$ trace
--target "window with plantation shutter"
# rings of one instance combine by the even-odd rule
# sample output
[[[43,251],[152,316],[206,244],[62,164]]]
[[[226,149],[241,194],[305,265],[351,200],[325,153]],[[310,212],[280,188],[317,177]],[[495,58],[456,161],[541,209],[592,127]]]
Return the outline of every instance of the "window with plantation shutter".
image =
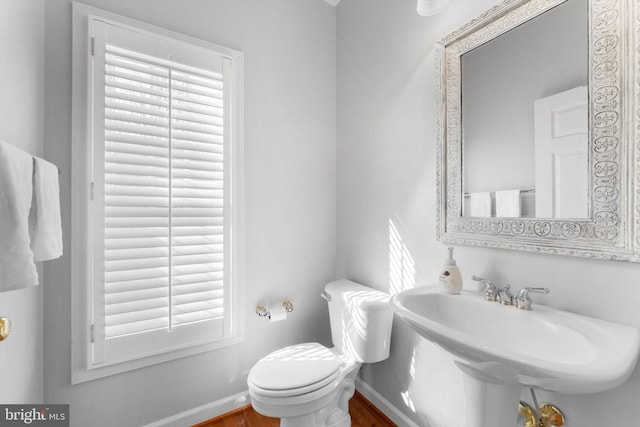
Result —
[[[202,43],[193,43],[94,18],[90,20],[91,50],[89,95],[91,152],[91,200],[88,207],[91,254],[90,270],[92,278],[90,367],[132,360],[201,345],[211,348],[233,341],[238,337],[237,292],[239,208],[236,167],[234,93],[238,75],[233,55]]]

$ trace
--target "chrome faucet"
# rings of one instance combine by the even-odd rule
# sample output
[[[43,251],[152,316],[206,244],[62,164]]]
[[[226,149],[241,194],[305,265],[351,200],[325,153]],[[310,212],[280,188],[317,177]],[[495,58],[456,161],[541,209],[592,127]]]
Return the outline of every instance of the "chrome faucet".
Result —
[[[530,292],[546,294],[550,293],[548,288],[538,288],[526,287],[521,289],[517,296],[515,300],[515,306],[520,309],[525,310],[531,310],[532,301],[529,295]]]
[[[485,287],[483,291],[484,295],[486,301],[494,302],[497,301],[498,295],[498,289],[494,286],[492,282],[486,279],[473,275],[472,280],[482,283]]]
[[[505,305],[515,305],[516,308],[524,310],[531,310],[532,301],[529,295],[531,292],[536,293],[549,294],[549,288],[539,287],[525,287],[519,291],[516,298],[510,291],[511,287],[509,283],[499,290],[490,280],[474,275],[471,278],[475,281],[481,282],[484,286],[483,292],[485,300],[491,302],[499,302]]]
[[[507,285],[503,287],[504,288],[498,290],[497,299],[497,301],[505,305],[513,305],[514,303],[514,297],[513,295],[510,291],[510,286],[508,283]]]

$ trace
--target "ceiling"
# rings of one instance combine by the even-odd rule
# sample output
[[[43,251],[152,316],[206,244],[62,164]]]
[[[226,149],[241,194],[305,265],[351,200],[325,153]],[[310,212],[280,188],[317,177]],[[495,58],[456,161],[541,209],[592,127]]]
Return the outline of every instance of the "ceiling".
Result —
[[[342,0],[323,0],[326,2],[335,7],[336,5],[337,7],[338,3]]]

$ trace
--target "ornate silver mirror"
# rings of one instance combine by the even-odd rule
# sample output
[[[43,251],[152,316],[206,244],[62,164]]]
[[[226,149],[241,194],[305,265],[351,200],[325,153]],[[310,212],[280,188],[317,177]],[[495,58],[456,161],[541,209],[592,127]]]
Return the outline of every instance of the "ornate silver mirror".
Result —
[[[640,127],[639,52],[632,47],[639,45],[638,20],[640,0],[507,0],[440,40],[438,52],[440,102],[438,148],[438,239],[446,243],[461,244],[640,262]]]

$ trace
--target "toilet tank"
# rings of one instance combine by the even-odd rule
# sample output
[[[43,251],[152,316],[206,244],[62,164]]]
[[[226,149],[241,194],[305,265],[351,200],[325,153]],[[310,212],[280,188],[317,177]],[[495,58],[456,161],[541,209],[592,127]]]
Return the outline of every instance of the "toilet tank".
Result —
[[[340,353],[360,362],[371,363],[387,359],[389,354],[393,314],[389,301],[390,295],[349,280],[338,280],[325,285],[325,292],[331,297],[328,303],[333,344]]]

